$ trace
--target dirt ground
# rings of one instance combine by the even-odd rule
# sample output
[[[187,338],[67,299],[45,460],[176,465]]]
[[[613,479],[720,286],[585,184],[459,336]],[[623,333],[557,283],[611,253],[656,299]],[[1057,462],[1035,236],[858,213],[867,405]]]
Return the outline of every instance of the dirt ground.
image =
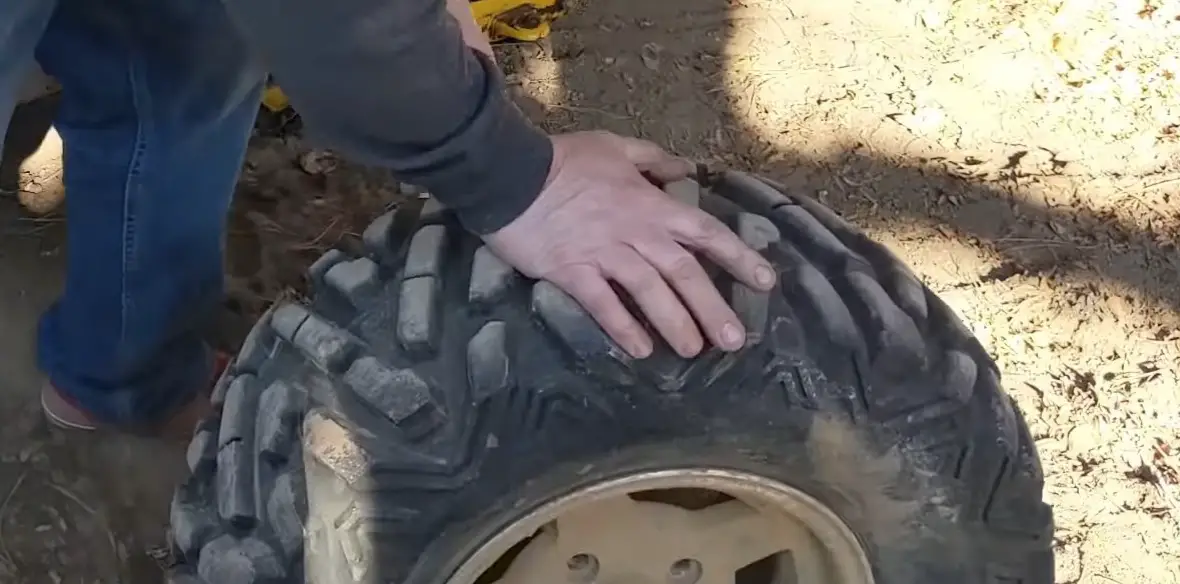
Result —
[[[684,0],[672,1],[583,0],[546,43],[504,47],[498,54],[524,109],[552,131],[599,128],[645,137],[704,162],[756,170],[826,202],[898,252],[931,287],[955,307],[1000,362],[1009,389],[1026,413],[1046,468],[1047,496],[1056,509],[1058,583],[1172,584],[1180,582],[1180,284],[1180,80],[1180,1],[1134,0]],[[79,447],[45,429],[36,416],[35,387],[19,387],[0,406],[0,582],[151,582],[156,577],[149,551],[160,544],[173,470],[162,470],[146,449],[160,447],[118,440]],[[356,238],[369,218],[397,202],[396,187],[380,171],[356,167],[303,143],[296,120],[265,119],[255,137],[232,219],[230,257],[232,317],[222,330],[231,345],[249,319],[278,295],[303,289],[302,269],[326,247]],[[59,269],[60,228],[55,219],[19,217],[9,208],[0,245],[0,267],[16,273],[39,265]],[[0,299],[32,315],[51,299],[22,292],[0,295]],[[60,276],[24,276],[31,290],[52,291]],[[29,339],[2,338],[0,351],[30,354]]]

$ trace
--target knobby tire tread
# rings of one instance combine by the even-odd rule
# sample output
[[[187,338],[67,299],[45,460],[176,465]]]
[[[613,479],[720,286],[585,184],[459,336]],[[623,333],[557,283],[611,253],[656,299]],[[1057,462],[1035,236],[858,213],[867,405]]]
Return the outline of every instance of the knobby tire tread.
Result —
[[[744,382],[781,409],[777,416],[836,416],[887,440],[920,473],[935,474],[957,502],[954,521],[986,556],[971,567],[979,582],[1051,584],[1051,511],[1042,501],[1043,473],[1024,420],[1001,388],[997,366],[954,313],[890,252],[823,205],[746,173],[701,176],[704,187],[679,183],[671,193],[721,215],[747,243],[763,252],[779,269],[780,285],[764,294],[718,274],[717,282],[750,332],[748,348],[731,355],[711,349],[693,361],[680,358],[663,345],[647,360],[631,360],[570,297],[550,283],[532,281],[513,271],[429,200],[378,217],[362,237],[367,255],[357,257],[332,249],[308,270],[315,292],[311,305],[279,304],[263,316],[214,390],[218,414],[198,426],[187,454],[192,475],[178,490],[172,506],[172,533],[181,561],[175,581],[232,584],[303,582],[305,554],[319,556],[312,582],[402,581],[436,533],[481,511],[475,490],[508,491],[512,482],[546,471],[544,455],[531,463],[522,451],[544,435],[544,449],[571,458],[619,449],[673,431],[634,412],[680,411],[676,400],[721,403],[730,384]],[[494,478],[481,470],[501,467],[512,451],[521,475]],[[726,432],[700,420],[682,422],[700,432]],[[578,441],[589,432],[596,436],[593,446]],[[308,496],[319,502],[308,518]]]

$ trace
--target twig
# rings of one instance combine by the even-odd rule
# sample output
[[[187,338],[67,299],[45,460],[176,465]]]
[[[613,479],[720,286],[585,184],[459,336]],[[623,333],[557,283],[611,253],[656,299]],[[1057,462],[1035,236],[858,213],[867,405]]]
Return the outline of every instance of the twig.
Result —
[[[17,221],[45,224],[51,224],[64,223],[67,218],[60,216],[49,216],[47,217],[44,216],[40,217],[18,217]]]
[[[1180,177],[1174,177],[1165,179],[1144,185],[1140,190],[1148,190],[1160,186],[1180,181]]]
[[[18,478],[0,506],[0,553],[3,553],[7,562],[15,567],[16,565],[15,560],[8,548],[3,533],[3,526],[8,506],[13,497],[27,476],[27,471],[24,471]]]
[[[1093,576],[1117,584],[1123,584],[1121,581],[1105,575],[1104,574],[1094,573]]]
[[[334,218],[323,230],[320,234],[311,240],[302,244],[293,247],[292,250],[301,251],[322,247],[321,243],[332,228],[336,226],[339,221],[339,218]]]
[[[51,224],[44,224],[22,230],[12,229],[4,229],[0,230],[0,236],[7,237],[25,237],[38,235],[47,231],[53,227]]]
[[[108,526],[105,518],[92,507],[86,503],[77,495],[65,488],[52,482],[47,482],[48,486],[74,502],[99,522],[105,531],[110,545],[114,554],[118,557],[119,555],[118,547],[113,533]]]
[[[80,497],[63,487],[53,483],[47,483],[49,487],[57,491],[73,501],[86,511],[93,516],[97,516],[98,514],[96,510],[84,502]]]
[[[588,107],[558,104],[543,104],[544,107],[549,108],[587,113],[592,113],[619,120],[624,120],[629,119],[628,117],[612,113],[602,109]]]
[[[1178,496],[1172,486],[1168,483],[1170,479],[1168,470],[1175,470],[1170,467],[1167,460],[1160,460],[1157,466],[1154,468],[1155,474],[1154,480],[1150,481],[1156,489],[1158,494],[1167,510],[1167,514],[1173,521],[1175,525],[1180,526],[1180,496]],[[1156,452],[1162,455],[1164,450],[1157,445],[1153,445]]]

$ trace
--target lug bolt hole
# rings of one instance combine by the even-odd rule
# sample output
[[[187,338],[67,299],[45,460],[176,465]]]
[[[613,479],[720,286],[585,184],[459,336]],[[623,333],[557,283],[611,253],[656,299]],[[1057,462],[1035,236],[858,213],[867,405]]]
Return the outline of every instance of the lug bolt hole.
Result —
[[[673,563],[669,570],[668,577],[669,584],[694,584],[699,581],[702,575],[702,567],[699,561],[688,558],[684,558]]]
[[[567,569],[569,570],[571,582],[582,584],[593,582],[598,574],[599,566],[599,562],[596,556],[584,553],[580,553],[570,557],[567,561]]]

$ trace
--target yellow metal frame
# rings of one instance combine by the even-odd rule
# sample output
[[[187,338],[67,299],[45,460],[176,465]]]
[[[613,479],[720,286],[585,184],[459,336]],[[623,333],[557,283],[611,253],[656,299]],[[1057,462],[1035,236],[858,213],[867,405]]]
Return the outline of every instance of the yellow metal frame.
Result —
[[[510,39],[528,42],[533,42],[545,37],[550,33],[550,23],[565,14],[565,8],[562,0],[472,0],[471,5],[472,12],[477,23],[492,42]]]
[[[471,10],[476,22],[492,43],[508,40],[515,40],[525,42],[535,42],[549,35],[551,31],[550,24],[565,14],[564,0],[471,0]],[[279,112],[289,107],[288,99],[278,86],[269,83],[262,97],[262,104],[271,112]]]

